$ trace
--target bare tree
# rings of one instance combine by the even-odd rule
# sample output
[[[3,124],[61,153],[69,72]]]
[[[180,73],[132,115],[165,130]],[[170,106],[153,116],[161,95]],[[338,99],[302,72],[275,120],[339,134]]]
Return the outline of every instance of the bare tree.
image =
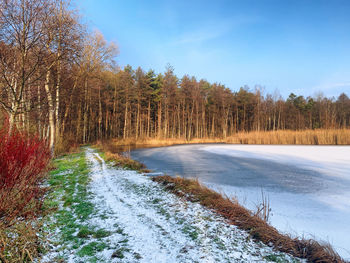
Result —
[[[15,122],[15,120],[18,114],[27,110],[24,104],[24,95],[27,89],[34,87],[42,77],[42,67],[45,62],[46,55],[43,40],[45,36],[45,22],[51,14],[48,12],[51,2],[44,0],[4,0],[0,2],[0,60],[1,92],[0,103],[10,117],[10,132]]]

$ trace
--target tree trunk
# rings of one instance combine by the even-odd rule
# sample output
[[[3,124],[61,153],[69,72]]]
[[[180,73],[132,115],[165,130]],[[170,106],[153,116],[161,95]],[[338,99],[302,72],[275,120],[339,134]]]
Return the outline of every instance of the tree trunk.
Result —
[[[63,136],[64,132],[65,132],[65,128],[68,117],[68,115],[70,111],[73,100],[74,91],[75,91],[77,84],[78,78],[76,78],[74,83],[73,86],[70,97],[69,101],[66,105],[65,111],[62,122],[61,136]],[[80,119],[77,120],[80,121]]]
[[[161,138],[162,134],[161,124],[162,118],[162,106],[160,100],[158,103],[158,127],[157,125],[158,131],[157,129],[158,134],[158,138]]]
[[[38,98],[38,124],[39,138],[42,138],[43,134],[42,136],[41,117],[41,96],[40,87],[39,84],[37,88]]]
[[[15,119],[17,110],[14,111],[14,110],[10,112],[9,115],[9,129],[8,133],[11,134],[15,125]]]
[[[16,97],[15,95],[17,91],[17,80],[16,82],[13,78],[12,82],[14,83],[14,91],[10,97],[12,97],[11,100],[11,108],[12,108],[9,113],[9,134],[11,134],[15,125],[15,121],[18,111],[19,106],[17,100],[16,102]]]
[[[60,91],[61,73],[61,64],[59,59],[58,58],[57,65],[57,75],[56,92],[56,101],[55,114],[56,132],[55,130],[56,136],[58,136],[60,135],[59,131],[60,127],[59,113],[60,99]],[[59,56],[60,56],[59,52],[58,55]]]
[[[87,125],[88,119],[87,121],[88,113],[88,84],[87,77],[85,78],[84,91],[84,96],[85,100],[84,101],[83,118],[83,143],[86,143],[87,141]]]
[[[54,155],[55,139],[55,110],[52,96],[49,85],[50,79],[50,75],[51,73],[49,69],[46,74],[45,89],[47,95],[49,110],[49,120],[50,134],[49,147],[52,155]]]
[[[114,91],[113,106],[112,123],[113,136],[117,136],[117,122],[118,122],[116,114],[117,108],[117,86],[115,82],[114,84]],[[113,121],[116,121],[116,124],[114,125]]]
[[[128,107],[128,102],[126,102],[125,114],[124,119],[124,125],[123,138],[125,139],[127,138],[127,134],[128,130],[127,131],[128,117],[128,111],[129,105]]]
[[[149,139],[150,135],[150,115],[151,109],[150,104],[150,100],[148,101],[148,105],[147,120],[147,136]]]
[[[58,35],[57,52],[56,61],[57,67],[57,71],[56,92],[56,101],[55,116],[55,120],[56,128],[55,135],[58,136],[60,135],[60,121],[59,116],[60,96],[61,75],[61,48],[62,28],[62,21],[63,11],[62,0],[60,0],[59,23],[59,31]]]
[[[137,111],[136,124],[136,139],[138,139],[140,126],[140,100],[138,99],[137,107]]]
[[[102,137],[102,116],[103,118],[102,113],[102,109],[101,92],[101,88],[99,85],[99,108],[98,125],[98,137],[101,141]]]

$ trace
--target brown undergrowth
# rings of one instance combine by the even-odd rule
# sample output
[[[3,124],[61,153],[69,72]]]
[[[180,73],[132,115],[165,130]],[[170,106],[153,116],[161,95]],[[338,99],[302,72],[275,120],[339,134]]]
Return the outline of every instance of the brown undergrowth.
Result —
[[[111,143],[116,146],[143,146],[152,147],[163,146],[167,146],[183,144],[190,144],[211,143],[226,143],[225,139],[221,138],[194,138],[190,139],[182,138],[149,138],[145,137],[147,138],[141,138],[135,139],[137,138],[117,139],[113,139],[112,138]]]
[[[243,144],[272,144],[295,145],[350,145],[350,129],[316,129],[312,130],[300,130],[299,131],[291,130],[263,131],[239,132],[225,138],[193,138],[189,139],[183,138],[141,138],[113,139],[109,142],[117,147],[124,146],[134,146],[138,147],[142,146],[149,147],[168,146],[182,144],[216,143]]]
[[[190,201],[199,203],[208,208],[213,210],[241,229],[248,231],[251,237],[268,245],[273,247],[279,251],[288,253],[296,257],[304,258],[311,262],[319,263],[324,262],[345,262],[332,248],[329,244],[322,244],[314,240],[310,240],[295,238],[280,233],[257,215],[244,208],[235,201],[223,196],[216,192],[202,185],[196,180],[185,179],[180,177],[175,178],[168,176],[159,176],[152,179],[163,185],[168,190],[179,196],[183,197]]]
[[[117,153],[112,153],[110,150],[110,145],[99,142],[94,145],[95,148],[99,149],[102,153],[102,155],[106,161],[111,161],[113,162],[115,166],[119,166],[128,169],[135,170],[141,172],[149,172],[149,170],[147,170],[145,165],[130,158],[121,154]]]
[[[63,137],[61,136],[57,136],[56,141],[55,147],[54,156],[57,157],[68,154],[75,153],[79,152],[80,148],[79,149],[79,145],[76,141],[76,138],[72,135],[68,134]]]
[[[233,136],[227,138],[225,142],[229,143],[240,144],[279,144],[302,145],[350,145],[350,129],[319,129],[315,130],[302,130],[298,131],[288,130],[268,131],[264,132],[265,131],[256,132],[238,133]]]
[[[18,220],[10,226],[4,226],[0,221],[0,263],[15,263],[32,262],[36,259],[40,257],[41,251],[43,247],[41,243],[42,241],[38,235],[38,230],[39,232],[41,222],[39,220],[31,221],[24,221]]]

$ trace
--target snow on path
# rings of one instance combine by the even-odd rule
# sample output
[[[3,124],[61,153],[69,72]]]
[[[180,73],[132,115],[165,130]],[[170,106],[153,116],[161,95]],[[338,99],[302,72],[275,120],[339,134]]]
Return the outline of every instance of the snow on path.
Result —
[[[251,241],[247,233],[238,229],[234,226],[228,224],[219,216],[197,204],[187,202],[163,190],[160,185],[152,181],[147,177],[136,172],[107,167],[103,159],[94,150],[87,148],[86,156],[90,163],[92,181],[89,189],[94,195],[93,201],[99,214],[90,219],[90,224],[99,226],[114,233],[104,240],[109,244],[108,248],[97,254],[102,262],[165,262],[169,263],[174,262],[265,262],[264,258],[277,256],[284,262],[295,262],[293,258],[288,255],[274,251],[270,247]],[[123,257],[116,258],[112,257],[114,251],[119,248],[123,242]],[[79,258],[72,257],[69,262],[80,262]]]

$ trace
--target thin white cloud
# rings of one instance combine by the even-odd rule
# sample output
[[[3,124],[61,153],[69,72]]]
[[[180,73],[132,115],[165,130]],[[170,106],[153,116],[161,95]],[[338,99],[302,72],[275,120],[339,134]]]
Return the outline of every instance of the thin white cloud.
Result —
[[[336,89],[340,89],[342,88],[349,89],[350,87],[350,81],[346,81],[344,82],[326,83],[316,86],[314,89],[318,90],[329,91]]]
[[[225,30],[203,29],[189,33],[183,34],[185,35],[180,36],[180,38],[174,41],[173,44],[178,45],[188,44],[197,43],[202,43],[222,36],[230,30],[227,29]]]
[[[174,41],[170,44],[176,45],[195,44],[200,44],[214,39],[219,38],[230,33],[235,29],[243,25],[253,23],[259,20],[257,17],[252,17],[244,16],[246,17],[241,17],[237,17],[233,19],[217,21],[208,21],[204,24],[202,24],[200,28],[190,29],[182,35],[176,37]]]

